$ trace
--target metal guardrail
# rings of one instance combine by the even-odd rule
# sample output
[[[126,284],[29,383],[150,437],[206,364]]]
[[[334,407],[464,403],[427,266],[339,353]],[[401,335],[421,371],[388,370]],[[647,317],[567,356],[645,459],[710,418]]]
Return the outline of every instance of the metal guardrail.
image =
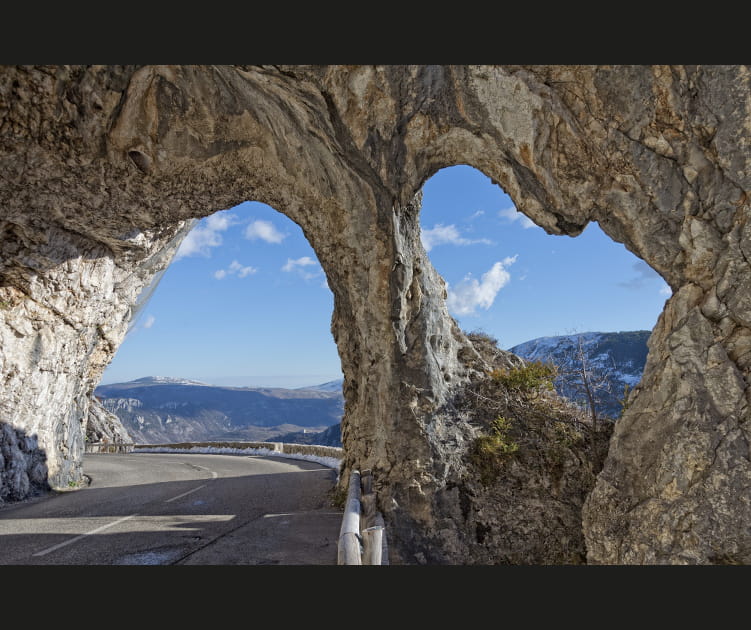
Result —
[[[110,453],[131,452],[144,449],[165,448],[183,449],[188,450],[195,447],[232,448],[241,449],[263,449],[286,454],[298,454],[322,457],[343,458],[343,451],[341,447],[274,442],[253,442],[220,441],[214,442],[167,443],[161,444],[143,444],[108,442],[85,442],[85,453]]]
[[[366,470],[361,473],[355,469],[350,476],[347,497],[338,546],[338,565],[389,565],[384,519],[376,507],[376,495],[372,486],[372,471]]]
[[[130,443],[93,442],[95,443],[86,442],[84,452],[87,453],[123,453],[132,452],[137,445]]]

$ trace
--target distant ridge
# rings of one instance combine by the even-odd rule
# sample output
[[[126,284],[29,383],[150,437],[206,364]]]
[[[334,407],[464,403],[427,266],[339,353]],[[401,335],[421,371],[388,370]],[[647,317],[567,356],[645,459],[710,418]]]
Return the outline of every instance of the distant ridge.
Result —
[[[303,390],[327,391],[329,392],[341,392],[343,385],[343,379],[337,379],[339,380],[330,381],[322,384],[311,386],[302,387],[296,389]]]
[[[341,388],[323,389],[306,388],[300,389],[235,387],[217,386],[182,378],[148,376],[128,382],[101,385],[94,390],[105,410],[117,416],[127,432],[136,443],[149,444],[189,441],[238,440],[262,441],[271,440],[281,434],[303,431],[317,432],[339,423],[343,415],[343,399]]]
[[[179,378],[160,376],[147,376],[131,381],[131,383],[148,384],[163,384],[167,383],[172,384],[194,385],[203,386],[210,386],[209,384],[201,381]]]

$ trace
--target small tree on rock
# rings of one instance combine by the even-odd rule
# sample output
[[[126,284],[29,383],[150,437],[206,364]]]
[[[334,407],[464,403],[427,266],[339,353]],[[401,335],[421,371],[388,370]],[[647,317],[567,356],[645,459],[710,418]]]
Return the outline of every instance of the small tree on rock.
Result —
[[[610,363],[596,365],[589,356],[585,347],[583,335],[576,335],[573,345],[567,356],[557,365],[558,371],[557,381],[560,387],[567,392],[569,398],[579,404],[584,406],[591,420],[591,446],[594,454],[596,447],[596,437],[600,415],[598,409],[605,400],[613,395],[612,389],[613,373],[616,368],[611,356]]]

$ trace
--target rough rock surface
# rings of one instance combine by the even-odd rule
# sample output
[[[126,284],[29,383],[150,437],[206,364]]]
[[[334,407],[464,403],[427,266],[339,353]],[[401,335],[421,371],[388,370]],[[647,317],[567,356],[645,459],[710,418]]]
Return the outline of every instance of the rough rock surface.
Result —
[[[36,436],[26,434],[23,430],[15,428],[5,422],[0,422],[0,477],[3,481],[0,485],[0,505],[24,500],[47,492],[51,489],[47,479],[47,468],[45,452],[39,446]]]
[[[589,563],[751,563],[749,417],[751,357],[751,222],[749,216],[751,109],[748,68],[743,66],[283,66],[9,67],[0,68],[0,408],[2,422],[35,439],[46,454],[50,484],[63,487],[81,478],[84,427],[93,390],[124,335],[140,293],[165,266],[194,220],[250,199],[266,203],[298,222],[315,250],[334,295],[332,329],[342,360],[346,409],[341,429],[347,468],[373,469],[394,562],[508,562],[497,542],[515,506],[489,506],[482,519],[498,532],[476,537],[476,514],[455,481],[467,477],[467,450],[478,431],[453,404],[489,367],[446,311],[444,283],[430,263],[419,239],[420,186],[440,168],[457,164],[474,165],[503,187],[521,211],[550,233],[577,236],[591,220],[661,274],[674,291],[651,336],[645,373],[612,437],[604,466],[583,508],[581,526]],[[3,473],[3,495],[23,495],[24,483]],[[547,536],[544,519],[531,519],[527,539]],[[544,562],[534,551],[514,562]],[[535,508],[555,512],[554,496]]]
[[[85,441],[91,443],[108,443],[131,444],[135,442],[118,416],[107,410],[95,396],[91,401],[88,412],[88,418],[85,431]]]

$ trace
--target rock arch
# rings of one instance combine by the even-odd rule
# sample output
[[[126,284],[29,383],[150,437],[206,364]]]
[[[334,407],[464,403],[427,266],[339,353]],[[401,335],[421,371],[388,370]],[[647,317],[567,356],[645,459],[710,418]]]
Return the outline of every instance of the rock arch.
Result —
[[[458,484],[471,429],[451,411],[451,401],[476,371],[477,351],[445,311],[442,284],[419,243],[419,188],[441,167],[468,163],[497,181],[526,215],[551,233],[577,235],[591,220],[660,273],[674,291],[650,339],[650,353],[641,386],[615,431],[605,465],[580,514],[588,563],[748,563],[751,559],[749,484],[749,373],[751,369],[751,226],[748,206],[750,117],[749,76],[747,67],[579,66],[233,66],[59,67],[4,67],[0,72],[0,245],[3,251],[0,284],[0,411],[5,422],[36,437],[46,453],[51,484],[63,487],[81,476],[82,424],[92,390],[121,341],[137,294],[169,260],[192,220],[250,199],[267,203],[298,222],[316,252],[335,297],[332,330],[342,359],[346,413],[342,428],[348,466],[371,467],[380,479],[380,500],[401,562],[501,562],[474,534],[472,501]]]

